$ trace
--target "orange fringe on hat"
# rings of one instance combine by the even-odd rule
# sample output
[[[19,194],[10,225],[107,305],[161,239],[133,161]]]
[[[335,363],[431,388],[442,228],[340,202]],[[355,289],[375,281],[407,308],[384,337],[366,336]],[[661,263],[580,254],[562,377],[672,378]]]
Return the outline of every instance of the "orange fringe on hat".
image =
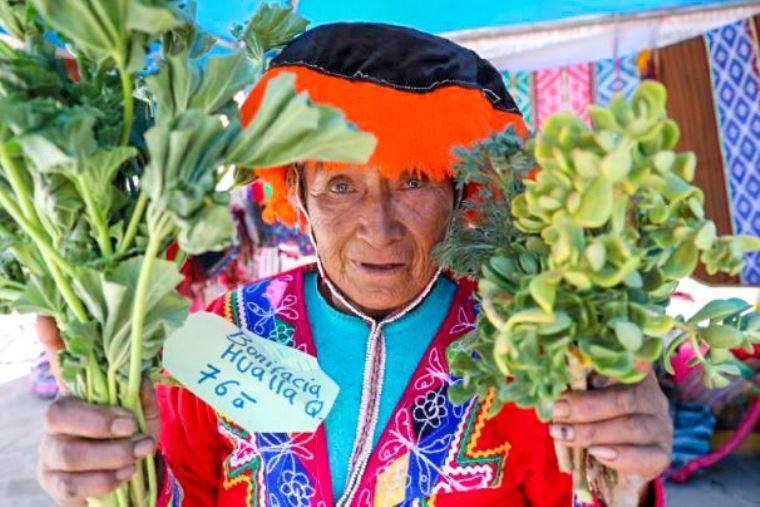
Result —
[[[354,80],[330,75],[302,66],[281,66],[268,70],[247,98],[241,110],[241,121],[246,127],[255,116],[269,81],[284,72],[296,74],[296,91],[307,92],[312,101],[333,106],[343,111],[347,119],[360,129],[374,134],[377,139],[377,147],[366,165],[380,170],[382,175],[390,179],[398,177],[407,170],[419,171],[436,181],[453,175],[452,167],[458,162],[451,150],[456,147],[467,147],[512,124],[522,137],[528,133],[523,118],[518,114],[496,109],[482,90],[453,84],[438,87],[423,93],[404,90],[363,80]],[[256,174],[271,186],[271,198],[264,211],[263,218],[270,223],[277,220],[289,226],[296,225],[298,215],[288,198],[287,167],[255,168]],[[345,168],[347,164],[326,161],[323,165],[327,170]]]

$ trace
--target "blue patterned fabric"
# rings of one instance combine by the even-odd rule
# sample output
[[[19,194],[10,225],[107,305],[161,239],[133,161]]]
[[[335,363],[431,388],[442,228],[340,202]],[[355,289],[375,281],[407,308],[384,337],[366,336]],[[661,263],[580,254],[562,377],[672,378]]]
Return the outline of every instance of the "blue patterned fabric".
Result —
[[[594,63],[596,98],[595,102],[602,106],[607,106],[614,95],[618,93],[623,93],[626,98],[630,98],[640,81],[636,55],[631,55],[615,59],[610,59],[598,61]]]
[[[729,189],[733,227],[736,234],[760,235],[760,71],[758,67],[758,46],[750,19],[737,22],[709,32],[706,36],[716,113],[718,119],[727,185]],[[760,284],[760,254],[748,255],[748,263],[742,274],[742,282],[749,284]]]

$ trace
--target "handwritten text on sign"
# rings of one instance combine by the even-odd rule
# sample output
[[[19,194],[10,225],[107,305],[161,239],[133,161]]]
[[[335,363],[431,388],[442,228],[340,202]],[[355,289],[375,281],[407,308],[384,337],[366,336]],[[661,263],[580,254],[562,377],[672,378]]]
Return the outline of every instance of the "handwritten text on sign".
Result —
[[[171,336],[165,344],[163,360],[165,368],[189,390],[250,432],[313,432],[326,417],[334,403],[338,390],[337,386],[319,367],[314,357],[295,349],[260,337],[254,334],[240,329],[217,315],[202,312],[191,315],[185,325]]]

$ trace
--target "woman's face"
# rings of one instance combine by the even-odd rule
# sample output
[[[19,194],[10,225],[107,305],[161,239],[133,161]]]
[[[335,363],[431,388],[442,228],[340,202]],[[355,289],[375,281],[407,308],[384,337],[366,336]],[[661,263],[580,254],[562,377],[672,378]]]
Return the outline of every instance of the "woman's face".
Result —
[[[377,169],[365,168],[353,168],[337,171],[311,167],[305,170],[305,202],[317,244],[317,250],[329,278],[351,302],[367,313],[375,315],[391,311],[408,303],[421,293],[435,274],[437,267],[431,257],[432,248],[444,238],[454,206],[453,184],[448,180],[438,182],[408,174],[393,180],[385,179]]]

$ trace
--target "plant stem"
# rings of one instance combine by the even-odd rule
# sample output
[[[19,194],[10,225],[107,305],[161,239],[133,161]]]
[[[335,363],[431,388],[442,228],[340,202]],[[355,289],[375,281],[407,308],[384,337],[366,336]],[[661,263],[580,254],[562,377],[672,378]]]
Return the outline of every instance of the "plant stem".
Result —
[[[90,321],[88,315],[83,305],[74,292],[69,282],[58,269],[54,262],[46,257],[45,253],[43,252],[43,257],[48,264],[48,268],[55,282],[65,301],[78,320],[83,323]]]
[[[155,463],[155,459],[153,455],[149,455],[144,460],[144,464],[146,468],[148,481],[149,505],[152,507],[156,504],[157,500],[158,490],[156,468]],[[141,402],[137,406],[136,418],[141,432],[145,433],[147,430],[147,426]]]
[[[68,306],[80,322],[88,322],[87,313],[71,287],[70,283],[59,270],[59,266],[65,266],[66,275],[73,276],[74,270],[49,243],[47,239],[39,229],[25,218],[21,211],[5,190],[0,187],[0,204],[24,231],[34,240],[51,275]]]
[[[113,248],[111,243],[110,232],[105,219],[96,204],[89,190],[88,185],[83,176],[79,176],[77,180],[79,192],[85,204],[86,209],[92,223],[98,234],[97,240],[103,256],[110,259],[113,255]]]
[[[8,151],[5,143],[0,142],[0,161],[4,167],[8,181],[21,204],[21,207],[27,219],[33,222],[37,221],[37,214],[33,204],[31,196],[32,194],[23,177],[21,169]]]
[[[141,191],[131,217],[126,233],[117,249],[117,255],[124,255],[129,249],[136,236],[139,225],[148,203],[148,197],[145,192]]]
[[[0,289],[0,300],[12,301],[16,299],[20,296],[23,291],[15,288],[10,288],[4,287]]]
[[[122,87],[123,103],[123,124],[120,143],[121,145],[125,146],[129,143],[132,126],[134,111],[133,83],[132,82],[131,75],[126,71],[125,66],[122,62],[117,62]]]
[[[146,310],[146,300],[152,268],[164,239],[169,230],[170,220],[167,215],[160,213],[156,217],[149,217],[149,226],[150,236],[137,284],[133,306],[131,327],[130,348],[130,363],[127,389],[124,406],[136,413],[139,395],[141,379],[143,328]]]
[[[109,368],[107,373],[108,395],[109,401],[109,405],[114,406],[118,404],[118,392],[116,378],[116,370],[113,365],[109,365]]]
[[[27,219],[23,214],[21,210],[6,190],[0,187],[0,206],[4,208],[11,217],[26,234],[31,237],[43,256],[45,261],[49,264],[53,263],[60,267],[68,275],[73,277],[75,273],[74,268],[55,250],[46,237],[42,233],[37,225]]]
[[[587,463],[587,451],[583,448],[573,448],[571,451],[573,491],[582,503],[592,503],[593,498],[590,486],[588,482]],[[571,351],[567,353],[567,364],[571,379],[570,388],[575,391],[585,391],[588,387],[588,368],[584,367],[577,356]]]

